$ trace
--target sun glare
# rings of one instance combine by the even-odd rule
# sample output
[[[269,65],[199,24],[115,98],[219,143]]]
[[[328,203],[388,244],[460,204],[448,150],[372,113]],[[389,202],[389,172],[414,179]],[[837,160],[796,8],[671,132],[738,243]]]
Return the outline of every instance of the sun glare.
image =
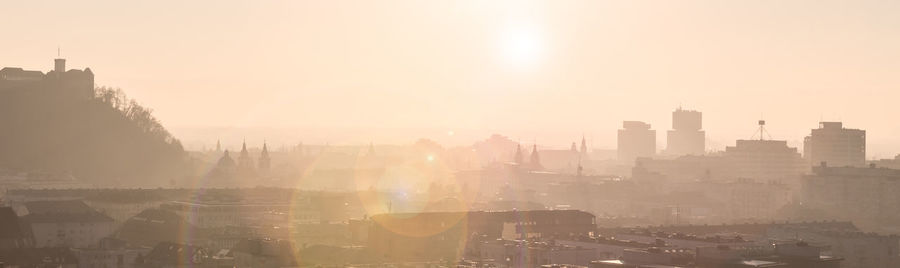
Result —
[[[519,67],[527,67],[534,66],[540,58],[543,48],[543,44],[537,30],[533,27],[529,27],[525,25],[516,25],[518,26],[506,28],[501,35],[501,52],[506,63]]]

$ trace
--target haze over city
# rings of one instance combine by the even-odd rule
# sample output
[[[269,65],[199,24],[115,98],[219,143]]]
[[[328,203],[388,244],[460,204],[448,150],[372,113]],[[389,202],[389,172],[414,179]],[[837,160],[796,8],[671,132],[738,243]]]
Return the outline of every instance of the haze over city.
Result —
[[[884,115],[900,112],[892,100],[898,98],[900,79],[895,73],[900,61],[899,4],[894,1],[665,1],[376,1],[259,1],[211,2],[156,1],[136,4],[113,1],[23,1],[6,3],[1,16],[22,24],[8,29],[8,36],[29,42],[29,46],[5,46],[0,55],[4,61],[35,70],[61,46],[62,54],[102,74],[97,84],[122,88],[153,110],[155,115],[174,132],[194,136],[196,127],[256,127],[315,130],[318,135],[296,135],[295,140],[329,136],[343,128],[372,130],[378,134],[306,141],[339,144],[393,143],[418,138],[415,134],[456,132],[466,138],[429,137],[461,145],[496,132],[559,148],[585,133],[597,148],[615,148],[615,132],[621,120],[644,120],[660,131],[670,128],[667,112],[679,106],[705,111],[705,127],[714,148],[722,150],[730,141],[752,135],[756,119],[768,119],[772,135],[799,145],[805,128],[814,127],[818,121],[838,121],[869,130],[869,143],[880,146],[869,151],[869,157],[889,157],[900,148],[900,125],[883,123]],[[189,147],[211,146],[187,141]]]
[[[900,268],[900,127],[892,117],[900,113],[900,1],[641,1],[472,1],[344,1],[187,1],[37,0],[2,3],[0,17],[6,22],[0,44],[0,268],[155,268],[184,267],[585,268]]]

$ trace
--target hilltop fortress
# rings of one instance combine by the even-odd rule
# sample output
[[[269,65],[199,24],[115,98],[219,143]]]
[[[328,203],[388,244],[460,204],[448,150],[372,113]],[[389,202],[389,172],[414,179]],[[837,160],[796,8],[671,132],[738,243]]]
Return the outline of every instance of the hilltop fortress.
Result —
[[[40,71],[25,70],[21,68],[13,67],[6,67],[0,70],[0,91],[13,90],[50,90],[57,91],[59,96],[73,99],[82,100],[91,99],[94,95],[94,73],[88,68],[83,70],[73,69],[67,71],[65,67],[66,59],[55,59],[54,69],[45,74]]]

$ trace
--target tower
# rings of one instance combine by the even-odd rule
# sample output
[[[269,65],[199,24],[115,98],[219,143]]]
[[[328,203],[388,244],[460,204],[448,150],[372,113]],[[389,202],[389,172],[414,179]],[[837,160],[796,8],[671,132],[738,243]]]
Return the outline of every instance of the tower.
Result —
[[[672,155],[703,155],[705,152],[705,131],[702,130],[702,113],[698,111],[688,110],[684,110],[680,108],[672,112],[672,129],[667,132],[667,147],[665,153]]]
[[[639,121],[624,121],[622,127],[618,132],[617,139],[617,148],[618,160],[623,163],[633,164],[637,158],[644,157],[653,157],[656,152],[656,131],[652,129],[650,124]]]
[[[215,151],[217,152],[221,152],[221,147],[220,140],[217,140],[216,147]]]
[[[59,58],[58,58],[54,60],[55,63],[54,70],[57,74],[58,75],[62,75],[60,74],[65,73],[65,59]]]
[[[55,73],[56,71],[57,76],[61,76],[65,71],[65,59],[61,58],[60,48],[58,46],[57,57],[54,61],[55,63],[54,68]]]
[[[244,141],[242,145],[242,149],[238,158],[238,165],[237,169],[239,174],[245,176],[251,175],[254,171],[254,165],[252,160],[246,147],[246,142]]]
[[[520,144],[517,144],[516,153],[515,151],[514,160],[515,163],[520,165],[523,164],[523,156],[521,146]]]
[[[539,154],[537,149],[536,144],[534,144],[532,153],[530,157],[530,164],[533,169],[537,170],[542,169],[542,164],[541,166]]]
[[[270,169],[270,157],[267,148],[267,144],[264,142],[259,161],[259,170],[264,173],[268,172]]]

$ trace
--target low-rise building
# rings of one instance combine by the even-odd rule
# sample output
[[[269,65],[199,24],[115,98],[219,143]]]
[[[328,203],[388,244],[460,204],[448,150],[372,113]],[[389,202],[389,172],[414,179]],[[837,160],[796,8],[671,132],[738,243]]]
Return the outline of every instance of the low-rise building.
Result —
[[[482,261],[491,262],[498,267],[539,267],[543,265],[550,265],[554,264],[563,265],[576,265],[587,266],[590,262],[599,258],[597,251],[593,249],[574,246],[555,244],[547,242],[536,242],[501,240],[495,240],[493,241],[487,241],[480,245],[480,255]]]
[[[151,248],[147,247],[134,247],[127,245],[126,241],[110,238],[106,238],[101,240],[99,244],[93,247],[72,249],[77,257],[79,267],[106,267],[127,268],[138,267],[138,263],[139,257],[145,256],[150,252]]]
[[[22,217],[29,225],[34,238],[36,247],[89,247],[97,244],[101,239],[109,236],[115,231],[116,225],[113,219],[89,207],[81,201],[75,200],[66,201],[42,201],[26,202],[20,213],[27,213]]]
[[[268,267],[298,267],[297,250],[289,241],[283,240],[259,239],[248,239],[240,241],[231,251],[233,257],[234,267],[246,267],[250,268],[257,267],[263,268]]]

